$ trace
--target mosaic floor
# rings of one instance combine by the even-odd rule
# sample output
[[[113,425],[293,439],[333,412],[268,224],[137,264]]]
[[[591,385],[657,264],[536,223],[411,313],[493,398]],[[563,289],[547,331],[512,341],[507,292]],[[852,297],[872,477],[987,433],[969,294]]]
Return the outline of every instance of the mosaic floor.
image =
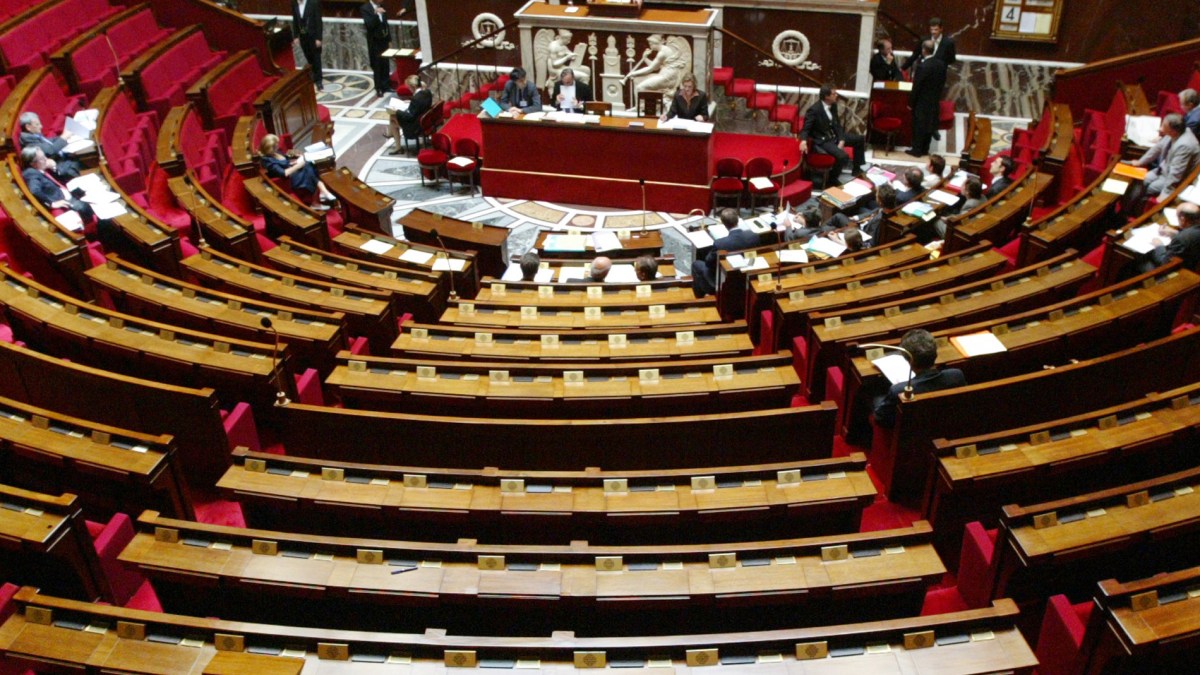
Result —
[[[416,207],[451,216],[510,228],[509,253],[517,256],[529,249],[540,230],[575,228],[585,231],[608,228],[644,227],[663,230],[664,254],[674,254],[681,265],[690,265],[693,250],[683,235],[687,225],[696,219],[680,214],[634,211],[532,201],[488,198],[457,184],[452,188],[444,181],[438,186],[422,186],[416,159],[386,154],[391,141],[382,134],[387,128],[386,100],[374,96],[369,75],[343,71],[327,71],[325,91],[319,94],[318,101],[329,107],[335,121],[334,145],[341,166],[347,166],[372,187],[396,199],[394,222]],[[949,163],[955,166],[965,130],[966,115],[959,115],[955,130],[935,143],[934,151],[946,155]],[[869,151],[866,160],[889,169],[920,164],[902,152]],[[992,118],[993,147],[1004,148],[1011,142],[1012,129],[1026,121],[1003,118]],[[403,227],[395,224],[395,235],[403,237]]]

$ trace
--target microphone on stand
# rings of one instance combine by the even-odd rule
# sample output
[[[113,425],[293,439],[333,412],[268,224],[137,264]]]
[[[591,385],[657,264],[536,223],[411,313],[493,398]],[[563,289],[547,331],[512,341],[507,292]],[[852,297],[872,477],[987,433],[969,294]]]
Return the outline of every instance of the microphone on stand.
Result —
[[[291,404],[279,380],[278,365],[278,352],[281,346],[279,332],[274,326],[272,320],[268,317],[262,317],[259,324],[264,328],[271,330],[274,336],[274,348],[272,352],[272,369],[275,379],[275,383],[277,387],[275,406],[280,407]]]
[[[779,209],[782,210],[784,191],[786,187],[786,179],[789,160],[784,158],[783,163],[783,172],[781,175],[781,186],[779,192]]]
[[[447,263],[447,267],[450,289],[450,300],[453,301],[457,300],[457,296],[454,279],[454,273],[449,254],[447,249],[437,229],[430,229],[430,235],[437,240],[438,244]]]
[[[858,346],[863,349],[876,348],[895,351],[904,355],[909,366],[909,376],[904,389],[900,397],[902,401],[910,401],[914,399],[915,395],[912,385],[914,374],[912,367],[912,354],[907,350],[898,346],[874,343],[859,344]]]
[[[642,201],[642,231],[646,232],[646,198],[645,179],[639,179],[639,183],[641,191]]]

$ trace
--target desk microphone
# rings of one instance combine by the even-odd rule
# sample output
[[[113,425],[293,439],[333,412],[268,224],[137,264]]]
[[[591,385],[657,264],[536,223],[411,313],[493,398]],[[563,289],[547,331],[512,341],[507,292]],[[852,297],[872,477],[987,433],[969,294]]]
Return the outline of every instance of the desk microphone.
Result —
[[[280,338],[278,330],[274,327],[273,322],[269,317],[262,317],[259,324],[264,328],[271,330],[274,336],[274,348],[272,352],[272,368],[277,388],[275,406],[280,407],[289,405],[290,401],[279,381],[280,374],[278,371],[278,352],[280,348]]]
[[[639,179],[639,183],[641,191],[642,201],[642,231],[645,232],[647,227],[646,222],[646,198],[645,179]]]
[[[915,393],[912,386],[912,381],[914,374],[912,368],[912,354],[907,350],[899,346],[873,343],[859,344],[858,347],[863,349],[878,348],[884,350],[890,350],[898,352],[904,355],[909,365],[909,376],[904,389],[900,397],[902,401],[912,401],[915,397]]]
[[[457,301],[457,296],[454,279],[454,273],[448,250],[437,229],[435,228],[430,230],[430,235],[435,238],[441,249],[447,263],[447,268],[450,290],[450,301]]]
[[[786,187],[786,179],[789,160],[787,159],[783,159],[783,172],[781,175],[781,186],[779,192],[779,210],[782,211],[783,203],[784,191]]]

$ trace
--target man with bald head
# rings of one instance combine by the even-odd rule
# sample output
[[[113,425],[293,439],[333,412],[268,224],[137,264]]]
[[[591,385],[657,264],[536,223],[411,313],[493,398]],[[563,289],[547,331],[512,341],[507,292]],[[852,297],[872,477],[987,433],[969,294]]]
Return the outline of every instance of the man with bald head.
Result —
[[[1182,259],[1184,268],[1195,270],[1200,262],[1200,206],[1186,201],[1177,208],[1180,230],[1172,236],[1169,242],[1164,244],[1161,240],[1155,239],[1156,247],[1148,253],[1145,260],[1141,263],[1139,271],[1144,272],[1166,264],[1171,258],[1177,257]],[[1171,227],[1162,225],[1162,234],[1170,236]]]
[[[597,282],[603,282],[606,278],[612,266],[612,260],[605,256],[599,256],[591,262],[590,281]]]

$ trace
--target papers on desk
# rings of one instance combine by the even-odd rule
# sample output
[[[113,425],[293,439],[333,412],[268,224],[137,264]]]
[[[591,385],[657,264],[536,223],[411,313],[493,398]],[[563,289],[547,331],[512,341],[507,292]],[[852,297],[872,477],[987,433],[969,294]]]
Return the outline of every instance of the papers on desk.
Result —
[[[96,217],[101,220],[110,220],[128,213],[123,201],[119,199],[104,203],[92,204],[93,211]]]
[[[777,226],[776,214],[772,213],[767,213],[747,221],[742,221],[749,230],[757,234],[762,234],[770,232]]]
[[[1158,238],[1164,244],[1170,240],[1170,236],[1162,236],[1158,223],[1154,223],[1135,228],[1130,233],[1130,237],[1121,243],[1122,246],[1139,254],[1144,254],[1150,252],[1157,246],[1153,241]]]
[[[1180,195],[1179,199],[1195,204],[1200,205],[1200,185],[1194,184],[1185,189]]]
[[[547,267],[543,268],[541,267],[535,275],[534,281],[537,283],[548,283],[552,282],[554,274],[554,269]],[[522,278],[519,273],[517,277],[518,280]],[[519,263],[518,265],[518,273],[519,271]]]
[[[639,283],[633,264],[613,264],[605,280],[607,283]]]
[[[895,179],[895,174],[878,167],[872,166],[866,173],[866,178],[876,185],[876,186],[884,184]]]
[[[121,196],[114,192],[106,190],[93,190],[85,193],[81,199],[83,201],[93,205],[107,204],[121,200]]]
[[[1101,186],[1102,191],[1118,195],[1124,195],[1129,186],[1129,182],[1114,178],[1107,178]]]
[[[950,342],[965,358],[1007,351],[1005,346],[993,333],[986,331],[951,337]]]
[[[857,199],[847,191],[838,187],[829,187],[824,190],[820,198],[830,203],[836,207],[843,208],[854,202]]]
[[[1139,167],[1123,162],[1119,162],[1114,168],[1113,175],[1126,177],[1135,180],[1144,180],[1149,170],[1144,167]]]
[[[54,217],[57,222],[64,227],[72,231],[83,231],[84,225],[79,214],[74,211],[68,210]]]
[[[932,205],[924,202],[909,202],[902,207],[901,212],[907,215],[918,218],[925,221],[930,221],[937,217],[936,211]]]
[[[598,230],[591,235],[592,246],[598,252],[603,252],[622,249],[623,247],[615,232],[604,230]]]
[[[896,384],[905,383],[910,379],[911,371],[910,364],[904,355],[897,353],[891,353],[870,362],[888,379],[891,384]]]
[[[523,115],[521,120],[528,121],[541,121],[544,119],[550,119],[547,112],[531,112]]]
[[[361,249],[377,255],[381,255],[386,253],[392,249],[394,245],[385,241],[375,239],[371,239],[359,246]],[[399,259],[405,259],[403,253]],[[406,254],[413,249],[410,249],[404,253]]]
[[[955,205],[959,200],[959,196],[939,189],[937,190],[933,190],[928,196],[932,199],[946,205]]]
[[[549,234],[546,238],[542,248],[546,251],[581,252],[586,250],[587,237],[583,235]]]
[[[761,190],[771,189],[775,185],[769,177],[759,176],[750,179],[748,182],[750,186],[754,187]]]
[[[685,232],[684,235],[697,249],[701,249],[713,246],[714,240],[706,230],[700,230]]]
[[[957,190],[961,191],[965,185],[967,180],[973,176],[970,173],[959,169],[951,178],[947,184]]]
[[[465,268],[466,262],[464,259],[454,258],[448,259],[439,257],[433,262],[432,271],[461,271]]]
[[[715,240],[728,236],[729,232],[728,228],[723,223],[714,223],[707,228],[709,235]]]
[[[100,174],[96,173],[87,173],[70,180],[66,184],[68,191],[82,190],[86,192],[97,190],[109,191],[109,187],[105,182]]]
[[[578,266],[564,266],[560,268],[558,280],[561,283],[576,280],[584,280],[586,275],[587,267],[580,265]],[[610,268],[610,275],[612,271]]]
[[[769,263],[764,257],[760,256],[755,257],[753,261],[751,261],[743,255],[734,253],[726,257],[726,259],[732,267],[739,269],[745,272],[769,268]]]
[[[714,123],[703,122],[676,117],[663,122],[658,123],[657,128],[665,130],[682,130],[697,133],[707,134],[712,133],[714,127]]]
[[[64,133],[69,133],[76,137],[64,147],[63,151],[69,154],[77,154],[88,151],[95,147],[95,143],[91,139],[92,133],[96,127],[99,111],[94,109],[78,111],[73,117],[64,118]]]
[[[1177,228],[1179,227],[1179,221],[1177,209],[1172,207],[1167,207],[1163,209],[1163,214],[1168,224]]]
[[[1153,116],[1138,116],[1126,115],[1126,123],[1125,134],[1131,141],[1140,146],[1147,147],[1154,145],[1160,138],[1161,117]]]
[[[855,198],[866,196],[873,191],[874,186],[871,182],[861,178],[857,178],[843,185],[842,188],[845,192]]]
[[[108,220],[127,213],[122,197],[111,189],[110,185],[96,172],[82,175],[66,183],[68,190],[73,192],[78,190],[83,192],[81,200],[90,204],[97,218],[103,220]]]
[[[410,262],[414,264],[423,265],[429,262],[433,257],[433,253],[425,251],[409,248],[400,255],[399,259],[403,261]]]
[[[495,118],[500,116],[503,111],[500,106],[495,100],[488,96],[481,101],[481,109],[491,117]]]
[[[835,258],[844,253],[847,247],[845,245],[826,237],[815,236],[811,238],[805,246],[807,250],[823,254],[831,258]]]
[[[399,111],[404,111],[408,109],[411,101],[392,97],[387,101],[386,108],[390,111],[396,112]]]
[[[906,92],[910,92],[913,87],[913,83],[909,81],[899,81],[896,83],[898,91]]]
[[[781,263],[807,263],[809,260],[806,252],[802,249],[783,249],[778,251],[778,257]]]
[[[891,180],[891,186],[899,192],[904,191],[908,189],[906,185],[901,182],[897,180]]]
[[[323,142],[319,142],[305,147],[303,155],[306,161],[311,162],[315,162],[327,159],[332,159],[334,156],[334,149]]]

